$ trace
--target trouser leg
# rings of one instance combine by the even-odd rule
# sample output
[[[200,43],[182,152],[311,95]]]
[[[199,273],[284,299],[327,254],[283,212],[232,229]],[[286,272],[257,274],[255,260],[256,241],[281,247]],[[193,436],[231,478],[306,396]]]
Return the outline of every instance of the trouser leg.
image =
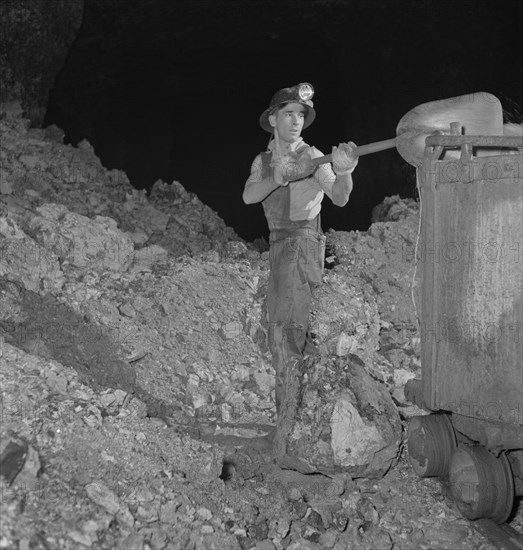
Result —
[[[287,452],[287,443],[295,422],[297,416],[301,382],[299,369],[300,365],[300,360],[294,357],[288,360],[284,366],[281,377],[284,390],[281,397],[279,404],[273,443],[273,452],[276,457],[285,455]]]
[[[271,272],[267,297],[267,306],[269,325],[269,341],[276,378],[275,385],[277,420],[274,443],[274,451],[277,456],[286,453],[286,444],[296,418],[300,391],[300,366],[307,343],[307,333],[313,288],[317,287],[322,276],[316,277],[317,270],[310,270],[311,255],[307,249],[308,241],[297,239],[290,239],[271,246]]]
[[[269,324],[269,344],[272,355],[272,363],[275,373],[275,397],[277,414],[279,414],[281,405],[285,398],[285,370],[284,366],[286,363],[287,351],[284,342],[284,331],[281,324]]]

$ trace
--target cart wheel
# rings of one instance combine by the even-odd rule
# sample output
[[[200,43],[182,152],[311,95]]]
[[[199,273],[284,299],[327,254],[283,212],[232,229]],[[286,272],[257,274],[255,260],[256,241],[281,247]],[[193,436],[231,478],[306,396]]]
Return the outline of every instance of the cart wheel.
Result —
[[[449,470],[450,492],[455,499],[462,514],[469,519],[489,518],[498,523],[504,523],[511,513],[514,501],[514,482],[510,466],[507,457],[503,454],[498,458],[481,445],[468,446],[460,445],[453,453]]]
[[[408,451],[411,464],[416,474],[422,477],[440,476],[444,477],[448,474],[452,453],[456,446],[456,437],[450,420],[446,414],[435,414],[424,416],[416,416],[411,418],[408,428]]]

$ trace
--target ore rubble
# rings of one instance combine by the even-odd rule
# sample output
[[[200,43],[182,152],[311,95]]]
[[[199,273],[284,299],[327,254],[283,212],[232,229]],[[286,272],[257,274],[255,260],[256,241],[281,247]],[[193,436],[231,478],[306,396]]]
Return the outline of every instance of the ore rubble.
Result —
[[[418,286],[413,262],[418,226],[417,203],[387,198],[368,232],[328,232],[330,261],[312,320],[320,354],[301,371],[302,395],[298,421],[291,434],[292,451],[309,467],[309,473],[276,467],[270,460],[270,438],[275,419],[274,382],[264,320],[264,298],[268,273],[267,254],[238,238],[213,211],[177,182],[157,182],[149,196],[131,187],[124,172],[105,170],[86,140],[75,147],[65,145],[59,128],[36,129],[13,108],[0,121],[0,344],[2,419],[0,431],[1,501],[0,548],[118,548],[151,549],[185,548],[278,549],[328,548],[493,549],[445,499],[438,481],[416,478],[404,453],[406,419],[422,412],[406,402],[402,391],[407,380],[419,375],[419,338],[415,306]]]

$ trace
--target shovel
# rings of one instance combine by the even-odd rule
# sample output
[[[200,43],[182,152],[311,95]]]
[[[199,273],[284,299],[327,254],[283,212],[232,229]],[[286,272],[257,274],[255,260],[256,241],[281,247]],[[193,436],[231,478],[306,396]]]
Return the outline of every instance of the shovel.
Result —
[[[466,135],[503,135],[503,119],[501,103],[494,95],[486,92],[478,92],[456,97],[434,101],[419,105],[404,115],[400,120],[397,126],[395,138],[385,140],[356,147],[353,151],[359,156],[377,152],[395,147],[403,158],[410,164],[414,166],[419,166],[424,155],[425,145],[425,139],[429,136],[437,134],[450,134],[450,124],[458,121]],[[325,156],[312,159],[314,166],[332,161],[331,154]]]

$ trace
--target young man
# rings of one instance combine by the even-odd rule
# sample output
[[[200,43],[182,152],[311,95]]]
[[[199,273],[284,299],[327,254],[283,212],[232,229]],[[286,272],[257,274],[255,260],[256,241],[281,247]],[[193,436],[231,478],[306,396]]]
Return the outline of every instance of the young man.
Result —
[[[245,204],[262,203],[270,231],[270,275],[267,293],[267,306],[269,341],[276,377],[276,405],[278,417],[274,441],[274,451],[277,456],[285,455],[287,438],[296,414],[299,385],[298,368],[302,360],[315,350],[308,331],[311,302],[314,290],[322,283],[325,243],[320,224],[321,203],[325,194],[338,206],[344,206],[348,201],[353,185],[351,174],[359,160],[353,152],[355,144],[351,142],[332,148],[332,164],[313,165],[312,159],[323,156],[319,150],[306,144],[301,137],[301,132],[313,122],[315,115],[312,99],[313,87],[306,82],[277,91],[272,98],[269,106],[262,114],[259,120],[261,127],[272,135],[267,151],[258,155],[254,160],[243,194]]]

